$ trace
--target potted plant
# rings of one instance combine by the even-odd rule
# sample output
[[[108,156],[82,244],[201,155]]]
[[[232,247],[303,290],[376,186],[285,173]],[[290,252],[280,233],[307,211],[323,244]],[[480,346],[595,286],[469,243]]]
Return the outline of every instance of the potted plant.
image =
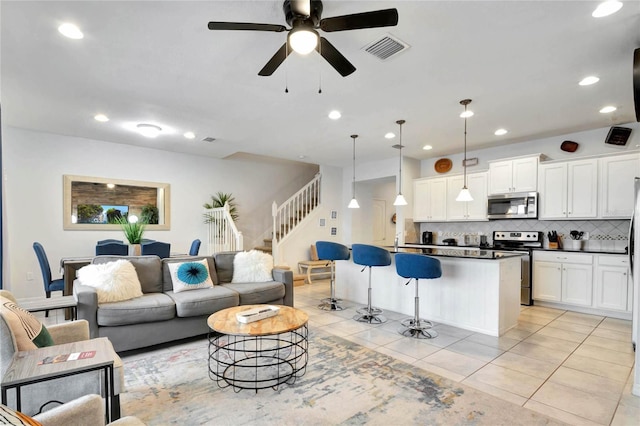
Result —
[[[140,255],[141,250],[140,245],[142,238],[144,232],[147,224],[143,221],[129,221],[127,217],[121,217],[115,220],[121,227],[124,233],[125,237],[129,241],[130,246],[129,255]]]
[[[235,202],[235,198],[229,193],[217,192],[216,194],[211,196],[211,202],[202,204],[204,208],[207,209],[221,208],[228,204],[229,208],[229,212],[233,220],[235,221],[238,219],[237,206]],[[205,212],[204,217],[204,223],[208,224],[213,222],[214,220],[211,214]]]

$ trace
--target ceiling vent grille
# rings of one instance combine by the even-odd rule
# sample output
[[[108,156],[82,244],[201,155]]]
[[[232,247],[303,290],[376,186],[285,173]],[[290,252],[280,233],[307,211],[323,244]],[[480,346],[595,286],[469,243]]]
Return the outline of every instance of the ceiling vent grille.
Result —
[[[201,140],[204,142],[214,142],[216,139],[212,137],[206,137]]]
[[[364,47],[364,50],[379,59],[384,61],[409,48],[409,45],[394,37],[388,34]]]

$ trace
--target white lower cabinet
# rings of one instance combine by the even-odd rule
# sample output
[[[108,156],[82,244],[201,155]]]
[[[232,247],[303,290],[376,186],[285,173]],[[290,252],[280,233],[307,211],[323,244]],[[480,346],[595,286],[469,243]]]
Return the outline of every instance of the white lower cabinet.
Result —
[[[596,308],[610,309],[622,311],[630,311],[629,306],[629,300],[630,294],[633,290],[631,281],[629,278],[629,262],[627,256],[623,255],[598,255],[595,270],[595,297],[594,304]]]
[[[567,305],[567,310],[572,305],[590,309],[597,314],[607,313],[615,316],[614,312],[620,312],[620,319],[632,313],[633,287],[629,272],[629,260],[627,255],[576,253],[557,251],[533,251],[533,299],[542,302],[550,302]]]
[[[592,306],[593,278],[593,256],[588,254],[578,254],[563,252],[535,251],[533,257],[534,261],[533,274],[533,300],[547,301],[586,306]]]

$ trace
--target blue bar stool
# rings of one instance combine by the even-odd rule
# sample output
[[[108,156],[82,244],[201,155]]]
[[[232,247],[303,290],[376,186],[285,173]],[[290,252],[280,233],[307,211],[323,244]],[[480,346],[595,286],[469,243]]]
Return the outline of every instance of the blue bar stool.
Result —
[[[340,305],[341,300],[336,299],[335,294],[335,260],[348,260],[350,257],[350,253],[348,247],[338,243],[323,241],[316,241],[316,248],[319,260],[326,260],[331,269],[330,288],[330,297],[322,300],[318,308],[325,310],[341,310],[345,309]]]
[[[386,318],[382,315],[382,309],[373,307],[371,295],[372,290],[371,283],[371,268],[377,266],[387,266],[391,264],[391,256],[388,250],[376,246],[360,244],[352,244],[353,259],[353,263],[364,266],[361,272],[368,267],[369,271],[368,300],[367,306],[357,310],[358,315],[354,316],[353,319],[360,322],[376,323],[378,324],[386,322]]]
[[[419,279],[433,279],[441,277],[442,273],[440,261],[434,258],[419,254],[403,253],[399,253],[395,255],[396,270],[399,275],[410,280],[404,285],[411,283],[411,279],[415,279],[415,306],[414,317],[400,321],[403,327],[397,331],[401,334],[408,337],[423,338],[433,338],[438,336],[437,332],[432,329],[433,325],[430,321],[420,318],[419,313],[419,300],[418,285]]]

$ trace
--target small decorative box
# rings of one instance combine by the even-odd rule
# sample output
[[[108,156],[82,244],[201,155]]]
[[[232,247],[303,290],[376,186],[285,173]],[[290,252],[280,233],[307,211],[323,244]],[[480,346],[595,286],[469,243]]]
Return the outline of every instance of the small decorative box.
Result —
[[[237,313],[236,317],[239,323],[248,323],[271,317],[277,315],[280,309],[279,307],[271,305],[262,306],[250,309]]]

